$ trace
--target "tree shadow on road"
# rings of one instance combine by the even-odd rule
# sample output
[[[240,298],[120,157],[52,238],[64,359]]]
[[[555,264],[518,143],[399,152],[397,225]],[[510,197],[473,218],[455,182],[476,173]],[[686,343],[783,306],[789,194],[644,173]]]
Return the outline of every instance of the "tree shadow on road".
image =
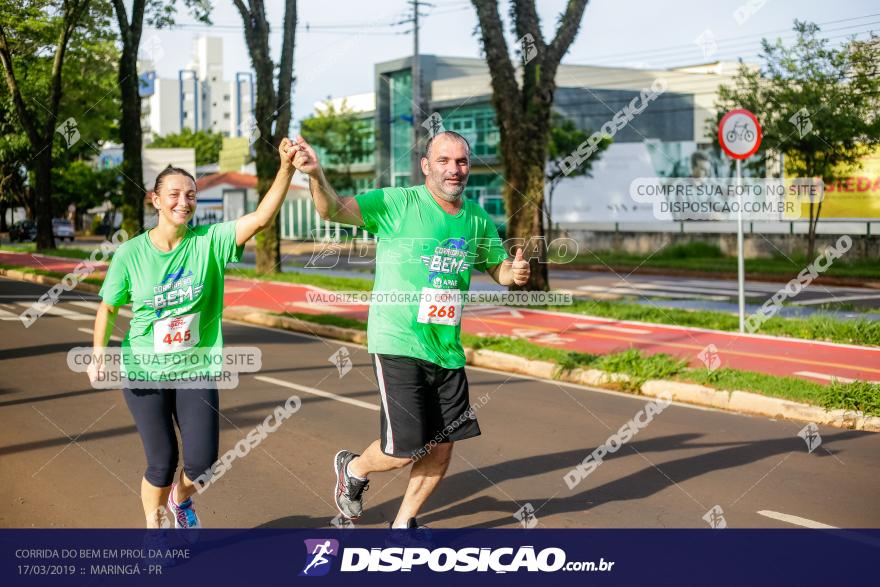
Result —
[[[590,477],[579,484],[588,488],[578,493],[569,490],[562,476],[594,449],[588,448],[517,459],[454,474],[444,480],[439,490],[426,504],[428,513],[419,519],[428,524],[460,516],[479,515],[491,511],[504,512],[504,517],[475,526],[492,527],[516,523],[512,516],[525,503],[531,503],[544,516],[586,511],[608,503],[645,499],[679,483],[717,471],[739,467],[767,458],[805,449],[803,440],[797,437],[787,437],[753,442],[691,443],[703,434],[678,434],[628,443],[619,452],[604,459],[603,468],[618,458],[640,458],[632,449],[643,455],[674,450],[706,448],[720,448],[712,451],[660,463],[647,463],[639,471],[597,486],[590,486]],[[490,496],[481,496],[468,500],[472,496],[506,481],[530,477],[559,470],[559,496],[543,495],[524,496],[515,500],[500,500]],[[860,437],[870,433],[854,431],[844,431],[823,436],[823,446]],[[818,450],[812,454],[819,458],[827,458],[835,453]],[[374,507],[387,507],[387,502]]]

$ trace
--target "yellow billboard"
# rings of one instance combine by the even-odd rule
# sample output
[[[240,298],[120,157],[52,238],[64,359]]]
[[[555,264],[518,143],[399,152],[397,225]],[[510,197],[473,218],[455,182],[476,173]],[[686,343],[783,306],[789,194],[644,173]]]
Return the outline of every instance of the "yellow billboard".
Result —
[[[863,158],[860,166],[839,181],[825,185],[825,194],[819,219],[880,219],[880,150]],[[802,204],[802,219],[809,219],[809,204]]]

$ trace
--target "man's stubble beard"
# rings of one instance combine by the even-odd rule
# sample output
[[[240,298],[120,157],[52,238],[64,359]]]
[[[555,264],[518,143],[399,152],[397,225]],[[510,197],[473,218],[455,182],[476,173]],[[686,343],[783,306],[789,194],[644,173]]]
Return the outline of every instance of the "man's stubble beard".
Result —
[[[437,191],[440,198],[450,203],[455,203],[461,199],[467,183],[467,177],[461,179],[460,190],[454,194],[450,194],[443,190],[443,179],[442,175],[439,181],[434,180],[437,187]]]

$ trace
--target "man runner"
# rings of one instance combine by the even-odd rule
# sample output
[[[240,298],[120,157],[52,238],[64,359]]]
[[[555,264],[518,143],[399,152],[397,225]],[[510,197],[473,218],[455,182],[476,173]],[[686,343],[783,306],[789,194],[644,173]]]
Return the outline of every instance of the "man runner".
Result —
[[[425,178],[424,185],[378,189],[353,197],[340,197],[327,181],[314,150],[299,136],[294,166],[310,177],[310,190],[320,218],[361,227],[377,235],[375,294],[407,295],[411,302],[372,303],[369,310],[368,339],[381,398],[380,437],[360,455],[341,449],[333,459],[337,479],[333,495],[341,515],[356,520],[363,512],[362,498],[370,474],[396,469],[412,464],[409,484],[392,528],[417,528],[416,516],[447,470],[454,442],[480,435],[480,429],[469,401],[464,352],[460,340],[462,294],[469,289],[472,268],[488,272],[500,285],[524,285],[529,279],[529,264],[518,249],[515,259],[510,259],[488,214],[478,204],[462,197],[470,170],[470,146],[463,136],[446,130],[430,138],[420,165]]]

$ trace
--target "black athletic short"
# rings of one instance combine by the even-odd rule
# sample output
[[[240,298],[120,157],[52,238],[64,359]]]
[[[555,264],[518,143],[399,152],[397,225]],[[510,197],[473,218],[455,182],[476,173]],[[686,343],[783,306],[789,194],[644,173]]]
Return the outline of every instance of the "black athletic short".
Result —
[[[381,398],[380,419],[381,450],[387,455],[404,458],[422,458],[435,444],[462,440],[481,435],[475,412],[470,406],[468,384],[464,368],[448,369],[424,360],[403,356],[373,354],[373,363]]]

